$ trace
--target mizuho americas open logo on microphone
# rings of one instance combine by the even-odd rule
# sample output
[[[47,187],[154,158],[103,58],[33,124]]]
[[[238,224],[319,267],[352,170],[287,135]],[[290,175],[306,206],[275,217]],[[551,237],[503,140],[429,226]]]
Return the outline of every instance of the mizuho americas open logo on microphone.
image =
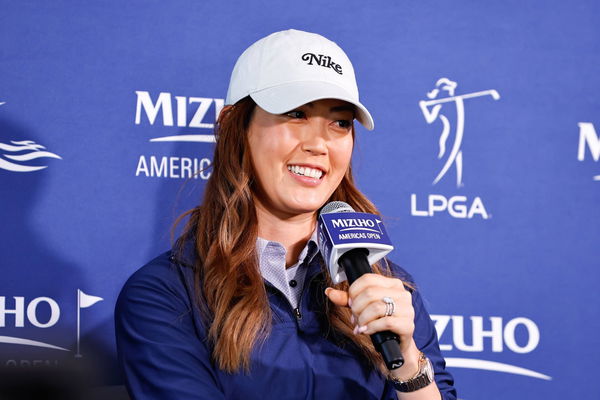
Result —
[[[437,126],[439,135],[438,144],[437,158],[443,161],[442,167],[432,181],[432,185],[436,185],[444,178],[454,172],[456,185],[458,189],[464,186],[463,179],[463,162],[468,158],[463,156],[462,145],[465,132],[466,100],[489,97],[494,100],[500,100],[500,95],[494,88],[460,95],[456,95],[457,82],[444,77],[439,79],[432,90],[426,94],[427,99],[419,101],[419,106],[427,125]],[[429,194],[425,202],[419,201],[417,194],[413,193],[411,197],[411,215],[422,217],[433,217],[437,213],[447,212],[452,218],[469,219],[476,217],[488,219],[491,215],[485,207],[482,199],[478,196],[472,199],[459,195],[448,197],[441,194]]]
[[[55,299],[43,296],[29,299],[23,296],[0,296],[0,328],[11,326],[15,328],[24,328],[27,326],[43,329],[53,328],[60,320],[62,311],[60,305]],[[74,329],[73,335],[76,339],[76,347],[74,357],[78,358],[82,357],[80,350],[81,326],[81,310],[89,308],[104,299],[100,297],[84,293],[82,290],[78,289],[76,294],[77,298],[77,325]],[[72,351],[60,345],[43,341],[35,340],[25,337],[0,335],[0,343],[22,346],[34,347],[55,350],[66,352]],[[38,316],[38,308],[44,308],[50,311],[43,319]]]
[[[340,230],[339,239],[345,240],[346,239],[371,239],[380,240],[384,234],[380,226],[381,222],[380,220],[376,220],[364,218],[339,218],[331,220],[332,227]]]

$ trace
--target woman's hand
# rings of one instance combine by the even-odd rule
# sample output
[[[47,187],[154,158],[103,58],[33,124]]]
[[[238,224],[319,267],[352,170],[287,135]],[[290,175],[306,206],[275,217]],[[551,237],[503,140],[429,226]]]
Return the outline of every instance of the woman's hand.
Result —
[[[414,310],[412,306],[412,294],[406,290],[401,280],[370,273],[362,276],[351,285],[348,292],[329,288],[324,291],[327,296],[335,305],[350,307],[352,312],[352,320],[356,325],[353,333],[370,335],[376,332],[388,330],[397,334],[400,339],[400,349],[405,361],[404,366],[391,372],[395,377],[402,380],[412,378],[419,370],[418,360],[419,356],[419,351],[413,339],[414,327]],[[395,304],[394,311],[391,316],[385,316],[386,307],[383,297],[390,297]]]

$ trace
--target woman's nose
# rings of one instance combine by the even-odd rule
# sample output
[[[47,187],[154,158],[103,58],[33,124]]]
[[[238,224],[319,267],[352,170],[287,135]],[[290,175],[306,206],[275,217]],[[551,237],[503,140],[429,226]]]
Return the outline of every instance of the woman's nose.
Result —
[[[311,153],[315,155],[323,155],[327,154],[327,124],[323,121],[319,119],[310,122],[303,133],[301,147],[303,151]]]

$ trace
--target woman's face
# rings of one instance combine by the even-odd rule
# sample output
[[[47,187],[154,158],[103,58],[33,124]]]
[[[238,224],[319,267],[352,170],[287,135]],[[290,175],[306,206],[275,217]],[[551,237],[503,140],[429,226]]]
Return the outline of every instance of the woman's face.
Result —
[[[257,106],[250,121],[248,137],[251,156],[258,183],[257,201],[268,212],[281,218],[289,217],[295,215],[315,212],[326,202],[340,183],[349,166],[353,147],[353,129],[354,107],[349,103],[340,100],[326,99],[308,103],[292,111],[281,115],[271,114]]]

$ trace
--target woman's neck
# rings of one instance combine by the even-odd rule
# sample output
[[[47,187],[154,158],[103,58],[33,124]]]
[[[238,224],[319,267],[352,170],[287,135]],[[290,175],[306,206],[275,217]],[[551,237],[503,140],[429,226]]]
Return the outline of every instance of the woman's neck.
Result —
[[[315,213],[309,213],[285,217],[280,216],[268,211],[259,205],[256,208],[258,224],[258,236],[264,239],[281,243],[286,250],[286,267],[290,267],[297,262],[301,252],[312,235],[316,226]]]

